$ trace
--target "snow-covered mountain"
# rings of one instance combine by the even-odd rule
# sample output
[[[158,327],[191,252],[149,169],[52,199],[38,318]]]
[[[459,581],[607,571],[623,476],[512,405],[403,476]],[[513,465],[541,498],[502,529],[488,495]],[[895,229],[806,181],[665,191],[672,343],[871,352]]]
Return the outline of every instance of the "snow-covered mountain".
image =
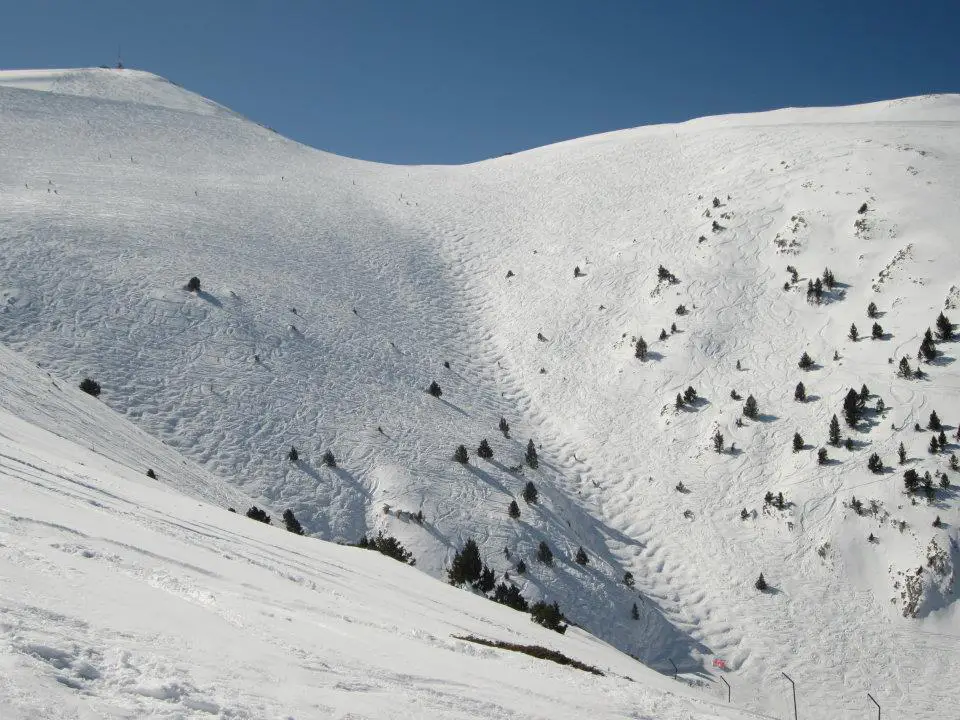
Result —
[[[916,369],[918,347],[940,312],[959,316],[960,284],[950,240],[960,220],[960,96],[929,96],[861,106],[728,116],[606,134],[460,167],[391,167],[341,158],[301,146],[155,76],[131,70],[0,72],[0,294],[0,340],[74,386],[87,375],[102,383],[101,403],[274,512],[289,508],[317,538],[351,542],[377,531],[400,538],[426,573],[442,578],[456,550],[473,537],[499,580],[507,571],[528,598],[555,601],[583,629],[667,673],[676,665],[703,698],[721,697],[712,660],[724,659],[736,707],[782,716],[790,700],[783,670],[797,681],[802,705],[819,718],[846,718],[868,710],[867,691],[901,717],[940,717],[959,700],[945,675],[960,663],[957,585],[960,472],[950,469],[958,390],[953,342],[942,341],[919,379],[897,376],[902,356]],[[311,557],[384,565],[429,597],[483,609],[490,605],[371,555],[312,542]],[[242,501],[197,469],[170,484],[220,508]],[[100,410],[62,435],[101,452],[92,435],[114,427]],[[107,458],[139,473],[161,457],[145,448]],[[844,426],[843,398],[868,387],[856,429]],[[903,471],[931,472],[932,492],[904,493]],[[948,445],[934,455],[926,428],[932,409],[941,417]],[[827,445],[829,421],[835,413],[852,449]],[[26,399],[10,415],[52,431]],[[807,288],[827,267],[837,281],[808,299]],[[551,568],[534,560],[542,540],[556,555]],[[758,401],[758,418],[738,420],[749,395]],[[530,438],[539,450],[539,468],[523,463]],[[540,491],[536,505],[520,499],[528,480]],[[467,467],[450,459],[460,443],[471,452]],[[225,513],[216,527],[255,524]],[[489,461],[475,457],[484,437],[494,450]],[[783,510],[763,501],[767,492],[784,494]],[[675,398],[690,386],[698,397],[677,407]],[[254,527],[249,537],[273,538],[279,531]],[[886,469],[876,474],[866,467],[874,452]],[[761,571],[771,587],[763,594],[753,586]],[[645,361],[634,356],[641,335],[648,346]],[[510,500],[519,501],[520,519],[506,515]],[[193,275],[202,282],[199,293],[183,289]],[[797,365],[805,351],[815,363],[806,371]],[[793,399],[802,380],[807,401]],[[713,452],[718,429],[725,452]],[[573,561],[581,546],[590,562]]]

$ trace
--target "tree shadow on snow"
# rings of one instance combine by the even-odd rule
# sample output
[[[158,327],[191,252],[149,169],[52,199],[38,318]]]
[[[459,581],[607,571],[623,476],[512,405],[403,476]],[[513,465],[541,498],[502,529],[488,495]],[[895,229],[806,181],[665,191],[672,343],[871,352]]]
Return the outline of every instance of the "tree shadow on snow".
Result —
[[[439,401],[451,409],[467,417],[469,417],[468,413],[459,407],[447,401],[441,397],[436,399],[440,400]]]
[[[488,472],[477,466],[468,464],[466,467],[470,473],[482,480],[492,487],[506,494],[510,494],[508,490],[495,478]],[[492,464],[505,472],[507,471],[503,466],[498,463],[493,462],[492,459],[484,461]]]
[[[217,298],[211,294],[205,291],[200,290],[196,292],[197,297],[207,302],[215,307],[219,308],[223,308],[223,303]]]
[[[779,419],[779,417],[775,415],[763,413],[759,413],[754,420],[757,422],[765,423],[769,423],[775,421]]]

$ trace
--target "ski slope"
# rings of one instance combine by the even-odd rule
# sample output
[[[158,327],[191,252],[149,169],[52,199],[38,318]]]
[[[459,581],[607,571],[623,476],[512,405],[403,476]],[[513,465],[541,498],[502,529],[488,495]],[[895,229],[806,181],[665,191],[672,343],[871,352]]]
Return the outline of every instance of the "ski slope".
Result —
[[[298,145],[144,72],[64,71],[69,84],[40,73],[0,73],[1,340],[75,384],[91,375],[105,388],[100,402],[269,508],[291,508],[315,537],[349,542],[378,529],[401,538],[426,573],[442,577],[454,551],[472,536],[498,577],[508,571],[527,597],[554,600],[584,629],[666,673],[676,664],[705,698],[721,697],[711,660],[723,658],[740,708],[784,717],[789,705],[783,670],[797,680],[804,706],[818,717],[843,719],[868,710],[868,691],[895,717],[939,717],[959,700],[943,673],[959,663],[957,474],[949,469],[949,452],[927,453],[931,432],[914,432],[935,408],[953,437],[957,390],[954,343],[943,342],[923,381],[896,377],[897,360],[915,357],[924,331],[942,309],[957,322],[957,272],[949,240],[960,219],[960,98],[948,94],[844,108],[790,109],[609,133],[460,167],[393,167],[345,159]],[[872,393],[851,450],[829,447],[829,464],[816,464],[830,421],[850,387]],[[919,473],[947,471],[953,483],[932,501],[905,496],[895,451],[902,441]],[[935,541],[945,572],[921,572],[916,617],[903,617],[906,576],[925,566]],[[806,302],[805,285],[829,266],[840,282],[819,305]],[[542,499],[513,522],[505,511],[531,479]],[[737,425],[742,407],[730,390],[757,398],[760,416]],[[884,335],[871,341],[866,305],[875,301]],[[530,437],[541,450],[538,470],[521,464]],[[701,400],[678,411],[673,398],[690,385]],[[533,559],[541,539],[557,556],[551,569]],[[854,495],[879,511],[859,516],[846,506]],[[632,339],[642,335],[650,347],[647,361],[635,359]],[[763,505],[767,490],[787,496],[783,511]],[[471,451],[467,468],[449,459],[461,442]],[[495,451],[489,463],[474,456],[482,437]],[[878,476],[865,467],[874,451],[888,468]],[[728,451],[714,454],[710,437],[719,428]],[[773,589],[761,595],[752,585],[762,571]],[[806,372],[796,365],[805,350],[817,364]],[[680,282],[657,283],[662,263]],[[424,392],[433,379],[444,389],[439,399]],[[581,545],[591,561],[584,567],[572,560]],[[511,424],[510,439],[496,430],[501,416]],[[422,527],[396,511],[424,513]],[[334,452],[338,468],[322,465],[324,451]],[[806,441],[800,453],[790,447],[795,431]],[[809,401],[792,399],[802,379]],[[620,581],[627,570],[637,578],[633,590]],[[183,290],[195,274],[202,292]]]

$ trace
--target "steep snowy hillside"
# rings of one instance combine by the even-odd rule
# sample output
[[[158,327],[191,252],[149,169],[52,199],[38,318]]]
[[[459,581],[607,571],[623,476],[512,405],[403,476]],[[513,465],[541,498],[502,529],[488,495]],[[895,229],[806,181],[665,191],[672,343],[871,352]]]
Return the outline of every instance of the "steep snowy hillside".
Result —
[[[16,416],[0,410],[0,715],[4,720],[155,717],[172,718],[340,718],[637,717],[717,719],[749,717],[661,676],[577,629],[561,635],[533,624],[524,615],[449,587],[381,555],[296,536],[178,494],[114,460]],[[77,389],[54,387],[44,417],[68,433],[78,432],[70,418],[88,402]],[[597,674],[460,639],[467,636],[552,649],[603,674]],[[44,397],[43,385],[54,382],[4,353],[5,376],[36,390],[25,401]],[[93,409],[90,414],[105,437],[134,437],[123,418]],[[150,442],[128,445],[126,460],[133,463],[150,452]],[[205,475],[184,462],[183,474]]]
[[[320,538],[350,541],[379,530],[400,538],[427,572],[441,577],[466,538],[473,537],[499,580],[507,571],[528,598],[555,600],[582,627],[660,669],[702,678],[715,693],[712,659],[723,659],[742,706],[782,714],[788,674],[797,681],[805,706],[822,718],[862,713],[869,691],[890,711],[931,718],[958,701],[942,675],[959,662],[957,471],[951,468],[958,393],[953,340],[930,342],[922,379],[897,376],[903,356],[914,370],[921,341],[941,311],[960,323],[958,265],[948,241],[960,221],[960,98],[928,97],[846,108],[791,110],[707,119],[596,136],[463,167],[391,167],[343,159],[297,145],[227,112],[210,112],[191,95],[142,72],[76,71],[67,88],[0,79],[0,279],[4,301],[0,339],[76,383],[87,375],[103,384],[102,402],[264,503],[291,509]],[[844,423],[844,397],[865,387],[855,428]],[[946,445],[931,454],[930,411],[942,418]],[[542,540],[556,556],[551,567],[534,559]],[[832,415],[840,421],[841,446],[827,444]],[[523,463],[529,438],[540,454],[537,469]],[[540,491],[536,505],[520,498],[528,480]],[[756,419],[740,418],[749,395],[759,404]],[[918,471],[918,491],[905,493],[906,469]],[[470,451],[466,467],[451,461],[460,443]],[[762,594],[753,585],[762,571],[771,588]],[[475,457],[485,437],[494,457]],[[201,279],[199,293],[184,289],[192,275]],[[520,518],[506,514],[511,499],[519,501]],[[873,452],[885,469],[867,470]],[[642,335],[647,358],[634,356]],[[676,402],[688,387],[697,398]]]

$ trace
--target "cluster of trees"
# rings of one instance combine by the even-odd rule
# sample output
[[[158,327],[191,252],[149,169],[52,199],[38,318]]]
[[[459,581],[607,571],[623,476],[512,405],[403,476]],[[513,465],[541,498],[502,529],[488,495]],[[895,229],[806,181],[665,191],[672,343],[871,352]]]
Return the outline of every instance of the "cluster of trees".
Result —
[[[364,535],[355,546],[360,548],[374,550],[401,562],[414,566],[416,561],[412,554],[394,536],[384,536],[381,530],[377,536],[368,538]]]

